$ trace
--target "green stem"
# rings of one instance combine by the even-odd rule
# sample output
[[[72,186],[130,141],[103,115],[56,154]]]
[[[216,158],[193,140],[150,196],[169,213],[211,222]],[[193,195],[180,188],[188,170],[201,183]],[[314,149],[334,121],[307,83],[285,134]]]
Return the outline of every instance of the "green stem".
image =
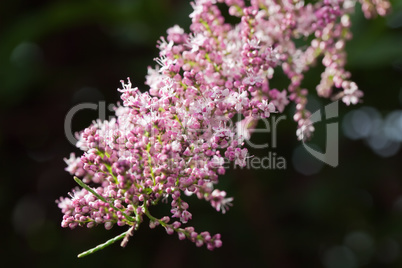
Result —
[[[148,163],[150,170],[151,176],[153,183],[153,185],[157,185],[156,184],[155,178],[152,166],[152,158],[150,152],[151,147],[151,143],[148,143],[146,150],[148,157]]]
[[[172,228],[175,232],[179,232],[184,234],[187,238],[190,238],[190,234],[189,232],[182,228],[174,228],[172,224],[165,223],[165,222],[160,219],[156,218],[150,214],[148,209],[145,205],[143,206],[144,210],[144,214],[152,221],[158,221],[161,226],[165,228],[168,227]],[[197,238],[200,239],[203,237],[200,235],[198,235]]]
[[[81,258],[96,252],[105,248],[108,246],[109,246],[117,241],[118,241],[124,238],[128,233],[132,231],[130,226],[130,229],[127,231],[107,241],[106,242],[95,247],[82,253],[78,254],[77,258]]]
[[[157,221],[161,222],[160,220],[152,216],[149,212],[148,208],[145,206],[144,207],[144,212],[147,217],[152,221]],[[162,223],[164,223],[163,221]]]

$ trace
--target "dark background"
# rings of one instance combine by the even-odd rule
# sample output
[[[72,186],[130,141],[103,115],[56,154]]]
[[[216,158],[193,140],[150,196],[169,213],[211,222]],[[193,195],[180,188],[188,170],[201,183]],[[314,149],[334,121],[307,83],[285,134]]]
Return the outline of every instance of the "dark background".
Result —
[[[0,4],[0,186],[1,229],[0,250],[2,262],[18,267],[90,267],[94,266],[169,267],[313,267],[340,268],[367,267],[402,267],[402,154],[399,149],[402,138],[402,1],[393,1],[394,9],[389,17],[365,21],[358,7],[353,18],[353,40],[347,44],[349,62],[347,68],[365,95],[363,103],[353,107],[340,106],[340,132],[339,165],[336,169],[322,164],[308,156],[296,139],[291,106],[286,113],[288,119],[279,124],[277,148],[250,151],[260,158],[274,152],[286,160],[286,170],[270,169],[229,170],[221,179],[219,187],[235,198],[234,205],[225,215],[216,212],[207,203],[188,198],[193,214],[192,225],[199,231],[207,230],[213,233],[222,233],[223,247],[212,252],[166,234],[161,227],[151,231],[145,222],[124,249],[116,245],[83,259],[77,259],[76,255],[126,230],[115,227],[109,231],[100,226],[94,229],[78,228],[74,230],[60,228],[62,215],[54,201],[77,185],[65,170],[64,157],[77,150],[68,141],[64,133],[64,119],[70,108],[79,103],[105,101],[109,104],[119,101],[117,89],[120,80],[130,76],[133,83],[143,90],[147,66],[154,65],[153,58],[157,56],[156,42],[168,27],[178,24],[188,31],[191,6],[185,0],[47,1],[2,0]],[[98,117],[97,111],[80,111],[73,120],[73,131],[80,131]],[[304,87],[314,89],[323,68],[318,67],[308,72]],[[315,136],[311,142],[323,148],[325,135],[325,124],[318,124]],[[316,110],[330,101],[319,99],[311,89],[311,109]],[[257,135],[253,141],[267,141],[266,136]],[[157,214],[168,209],[164,206],[152,209]],[[278,86],[284,82],[276,77]]]

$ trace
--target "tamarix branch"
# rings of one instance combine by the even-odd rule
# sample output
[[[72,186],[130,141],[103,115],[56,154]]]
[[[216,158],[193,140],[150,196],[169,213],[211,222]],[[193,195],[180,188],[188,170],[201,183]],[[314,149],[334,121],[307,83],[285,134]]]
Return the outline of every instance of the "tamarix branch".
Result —
[[[102,224],[107,229],[117,226],[128,226],[128,231],[78,256],[85,256],[122,239],[123,247],[147,217],[151,228],[161,225],[169,235],[176,233],[180,239],[189,239],[197,246],[205,246],[211,250],[222,246],[220,234],[211,235],[207,232],[197,232],[188,223],[192,218],[186,196],[192,194],[207,201],[218,211],[225,213],[232,204],[233,198],[225,196],[227,192],[215,189],[219,176],[225,173],[224,160],[228,159],[238,166],[245,166],[249,156],[244,144],[259,119],[268,117],[273,113],[282,113],[289,103],[294,103],[296,108],[294,119],[298,123],[297,135],[300,140],[308,139],[314,131],[306,105],[308,89],[301,87],[306,72],[320,60],[325,68],[316,89],[319,96],[335,100],[340,99],[348,105],[358,103],[363,94],[354,82],[350,81],[350,73],[344,69],[346,61],[345,42],[351,38],[349,14],[353,12],[357,1],[349,0],[327,0],[306,4],[302,1],[285,0],[281,1],[267,0],[198,0],[192,3],[194,10],[190,15],[192,22],[189,34],[177,25],[168,29],[166,38],[162,37],[158,44],[160,52],[156,62],[160,65],[149,71],[147,78],[148,92],[142,93],[127,80],[119,90],[123,104],[116,107],[116,117],[108,121],[97,121],[80,133],[77,145],[84,153],[77,159],[73,153],[67,161],[67,170],[81,187],[73,190],[69,198],[60,198],[58,205],[64,214],[62,226],[73,228],[80,226],[93,227]],[[385,15],[390,6],[389,1],[377,0],[360,0],[365,16]],[[167,201],[171,206],[170,214],[159,218],[152,216],[148,207]],[[278,70],[290,79],[287,88],[278,90],[269,86]],[[235,25],[226,23],[221,11],[222,7],[228,8],[228,15],[238,18],[239,23]],[[234,123],[235,115],[241,115],[241,119]]]

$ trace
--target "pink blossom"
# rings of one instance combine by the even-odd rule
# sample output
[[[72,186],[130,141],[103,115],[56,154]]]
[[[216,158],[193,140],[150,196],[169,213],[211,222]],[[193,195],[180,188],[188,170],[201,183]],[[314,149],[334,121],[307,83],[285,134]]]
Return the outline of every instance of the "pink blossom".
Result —
[[[358,89],[357,85],[353,82],[348,82],[344,81],[342,85],[344,89],[344,96],[342,97],[342,101],[347,105],[349,106],[351,104],[356,104],[358,103],[360,98],[363,96],[363,92],[359,90]]]
[[[289,101],[287,97],[287,93],[286,90],[284,90],[281,92],[278,91],[278,92],[273,98],[272,102],[273,104],[280,113],[282,113],[287,105],[289,104]],[[271,95],[272,97],[272,94]]]
[[[210,200],[212,206],[219,212],[220,211],[222,211],[223,214],[225,214],[229,206],[232,206],[233,197],[228,198],[224,198],[226,197],[226,192],[215,189],[212,193],[210,197],[211,202]]]
[[[106,230],[116,226],[129,226],[124,245],[134,229],[138,228],[147,216],[152,229],[160,224],[170,234],[176,232],[180,240],[188,239],[198,246],[205,246],[211,250],[222,246],[221,236],[217,234],[212,236],[207,232],[196,233],[192,226],[181,227],[188,224],[192,218],[186,194],[191,194],[210,203],[216,210],[226,214],[234,199],[226,196],[226,192],[215,188],[221,175],[225,173],[225,160],[232,161],[243,168],[249,155],[243,141],[250,138],[253,128],[260,118],[268,118],[275,112],[282,113],[289,103],[294,103],[296,108],[294,119],[298,124],[297,135],[300,140],[308,139],[315,129],[309,118],[311,113],[306,109],[308,89],[301,88],[305,73],[320,58],[325,69],[316,88],[319,95],[326,98],[341,98],[347,105],[356,104],[363,95],[354,82],[350,81],[350,74],[345,68],[346,61],[345,42],[351,38],[349,16],[355,1],[327,0],[305,5],[303,1],[250,1],[238,0],[196,0],[191,3],[194,10],[190,15],[191,22],[189,35],[177,25],[167,30],[167,38],[162,37],[158,43],[159,53],[155,68],[149,68],[145,83],[150,87],[148,92],[142,92],[129,81],[122,81],[120,90],[122,103],[115,108],[115,117],[105,121],[97,120],[78,134],[77,147],[84,152],[79,158],[72,154],[66,160],[67,170],[83,188],[74,189],[70,197],[60,198],[57,202],[63,214],[62,227],[92,226],[103,225]],[[361,1],[365,16],[384,15],[389,8],[389,2],[383,0]],[[150,214],[149,207],[160,202],[170,203],[170,213],[158,219]],[[288,79],[289,85],[280,92],[269,84],[275,78],[278,68]],[[226,22],[221,10],[223,1],[228,6],[229,14],[241,18],[237,26]],[[294,41],[302,37],[312,42],[300,48]],[[235,125],[233,119],[238,114],[245,118]],[[171,218],[178,219],[173,223],[168,223]]]

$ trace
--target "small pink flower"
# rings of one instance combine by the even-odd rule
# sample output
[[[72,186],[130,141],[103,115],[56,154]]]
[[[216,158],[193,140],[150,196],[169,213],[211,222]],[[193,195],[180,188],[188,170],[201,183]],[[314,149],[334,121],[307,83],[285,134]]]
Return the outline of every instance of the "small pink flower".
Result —
[[[289,104],[289,100],[288,99],[286,90],[281,91],[283,92],[279,92],[277,93],[272,101],[273,104],[277,109],[280,113],[282,113],[287,105]]]
[[[219,212],[220,211],[222,211],[223,214],[225,214],[229,207],[232,206],[233,197],[228,198],[224,198],[226,197],[226,192],[215,189],[211,194],[210,201],[212,206]]]
[[[264,79],[261,77],[252,73],[248,73],[248,76],[243,80],[243,84],[248,85],[254,85],[258,83],[261,84],[264,82]]]
[[[342,87],[344,88],[343,94],[344,92],[344,96],[342,97],[342,101],[347,105],[349,106],[351,104],[357,104],[362,96],[363,96],[363,92],[359,90],[358,89],[357,85],[353,82],[349,82],[345,81],[342,83]]]

